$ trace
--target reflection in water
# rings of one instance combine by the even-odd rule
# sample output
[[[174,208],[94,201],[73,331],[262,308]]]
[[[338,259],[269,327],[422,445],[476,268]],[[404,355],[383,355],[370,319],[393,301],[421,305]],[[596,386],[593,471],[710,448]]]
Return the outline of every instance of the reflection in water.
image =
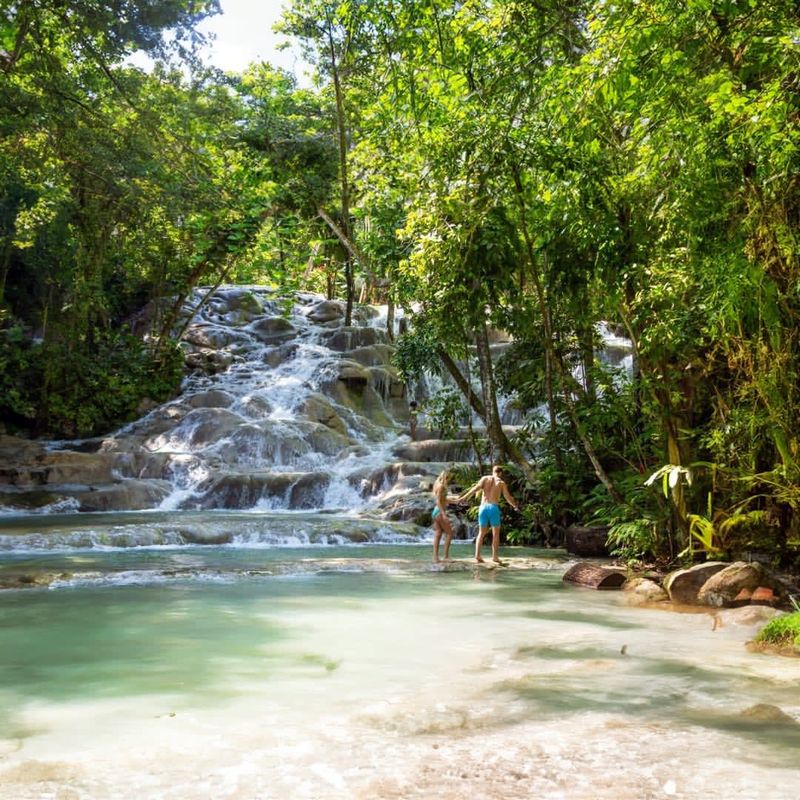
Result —
[[[264,552],[209,547],[179,554],[185,565],[196,570],[211,566],[230,579],[225,583],[179,579],[169,583],[4,592],[0,609],[0,798],[80,797],[229,798],[616,798],[620,797],[795,798],[800,772],[796,762],[800,713],[800,662],[749,654],[742,644],[751,631],[732,627],[712,631],[707,616],[627,608],[616,594],[562,590],[559,569],[432,571],[427,547],[388,548],[379,570],[373,548],[306,548],[280,556],[296,570],[255,577],[232,576],[231,567],[266,559]],[[139,553],[161,569],[170,553]],[[766,713],[747,711],[758,704],[780,708]],[[455,554],[467,559],[468,545]]]

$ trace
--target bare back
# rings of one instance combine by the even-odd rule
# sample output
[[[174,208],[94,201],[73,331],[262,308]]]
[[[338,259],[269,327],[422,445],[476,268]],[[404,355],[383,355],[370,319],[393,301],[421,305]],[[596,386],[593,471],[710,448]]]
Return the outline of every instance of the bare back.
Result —
[[[487,504],[497,504],[506,487],[505,481],[492,475],[484,477],[481,482],[481,490],[483,493],[483,502]]]

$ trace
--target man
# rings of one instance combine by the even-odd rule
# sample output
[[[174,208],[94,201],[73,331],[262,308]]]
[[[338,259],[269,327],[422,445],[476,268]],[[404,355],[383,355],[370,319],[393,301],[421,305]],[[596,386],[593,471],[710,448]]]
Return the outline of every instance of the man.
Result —
[[[462,502],[473,496],[479,491],[483,493],[478,515],[479,527],[479,533],[476,539],[475,550],[475,561],[482,564],[485,560],[480,556],[481,545],[490,526],[492,530],[492,561],[500,563],[498,554],[500,535],[501,515],[498,503],[501,495],[505,498],[514,509],[518,511],[518,505],[509,492],[507,486],[502,477],[502,467],[494,465],[491,474],[481,477],[478,482],[458,498],[456,502]]]

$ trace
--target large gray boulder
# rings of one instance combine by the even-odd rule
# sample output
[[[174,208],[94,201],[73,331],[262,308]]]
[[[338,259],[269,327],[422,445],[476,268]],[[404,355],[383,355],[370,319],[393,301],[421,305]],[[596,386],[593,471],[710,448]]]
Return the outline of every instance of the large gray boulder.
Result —
[[[131,510],[140,510],[156,508],[172,491],[172,485],[165,480],[149,479],[138,480],[130,479],[113,484],[97,486],[82,490],[62,489],[62,493],[75,499],[79,504],[79,511],[86,512]]]
[[[309,320],[318,324],[327,323],[344,318],[345,311],[344,304],[338,301],[328,300],[323,300],[312,305],[305,313]]]
[[[188,500],[184,507],[208,509],[218,508],[231,509],[239,509],[252,508],[263,500],[276,500],[292,509],[313,508],[320,506],[331,478],[325,473],[262,473],[260,474],[228,474],[215,479],[205,490],[201,499]]]
[[[639,577],[627,580],[622,587],[626,601],[630,605],[636,606],[669,601],[669,594],[656,582],[647,578]]]
[[[186,398],[187,404],[193,408],[228,408],[234,403],[234,397],[229,393],[220,389],[213,389],[206,391],[197,393]]]
[[[673,603],[693,605],[698,603],[698,594],[701,588],[709,578],[727,566],[725,562],[707,562],[690,567],[673,571],[665,577],[663,585]]]
[[[272,317],[266,317],[255,322],[248,328],[261,343],[278,344],[287,341],[296,335],[297,330],[293,324],[284,317],[276,316]]]
[[[698,601],[703,605],[714,607],[725,607],[733,605],[738,595],[744,590],[752,591],[759,587],[765,587],[772,590],[777,598],[786,593],[781,581],[761,564],[757,562],[735,562],[712,574],[702,586],[698,593]]]

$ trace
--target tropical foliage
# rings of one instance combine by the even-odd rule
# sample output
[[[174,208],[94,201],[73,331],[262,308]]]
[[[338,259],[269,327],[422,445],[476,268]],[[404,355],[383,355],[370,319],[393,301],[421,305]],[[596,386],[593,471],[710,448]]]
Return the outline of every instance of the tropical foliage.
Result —
[[[159,304],[145,339],[110,335],[148,301],[186,296],[193,286],[240,279],[321,290],[354,303],[359,297],[403,307],[412,324],[398,346],[398,366],[412,379],[422,368],[442,372],[484,422],[493,456],[513,463],[539,521],[605,521],[625,558],[673,557],[688,548],[714,554],[766,549],[776,558],[795,559],[800,535],[800,242],[800,16],[790,0],[597,1],[527,0],[318,0],[288,4],[282,29],[302,45],[318,73],[314,88],[298,89],[292,79],[260,63],[238,77],[205,70],[191,59],[191,25],[216,4],[172,1],[66,4],[39,0],[14,4],[0,15],[2,62],[0,149],[0,313],[2,317],[2,413],[10,427],[51,434],[95,432],[130,414],[142,396],[164,394],[175,382],[170,304]],[[95,358],[94,393],[125,379],[124,404],[79,418],[75,374],[88,381],[86,370],[61,357],[66,347],[78,358]],[[631,342],[634,363],[623,369],[600,357],[600,330],[615,330]],[[525,423],[512,439],[499,423],[498,394],[513,396]],[[491,329],[508,331],[516,342],[500,364],[489,358]],[[150,74],[125,64],[125,56],[139,47],[162,59]],[[118,369],[120,351],[149,368]]]

